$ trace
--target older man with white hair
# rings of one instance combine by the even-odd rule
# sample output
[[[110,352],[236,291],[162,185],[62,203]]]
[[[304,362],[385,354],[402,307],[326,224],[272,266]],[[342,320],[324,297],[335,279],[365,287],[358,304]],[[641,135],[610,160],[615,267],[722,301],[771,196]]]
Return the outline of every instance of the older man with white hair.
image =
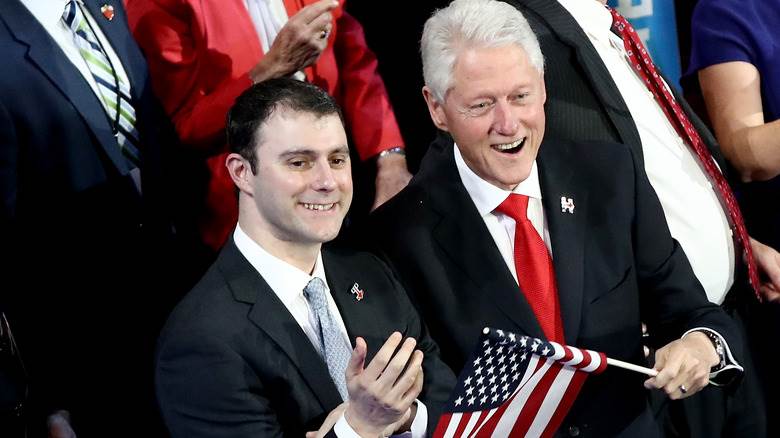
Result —
[[[484,325],[604,352],[610,357],[636,362],[643,361],[641,320],[655,333],[657,376],[646,380],[639,374],[613,369],[588,379],[566,418],[550,420],[570,436],[660,436],[660,431],[647,406],[648,389],[661,389],[672,399],[686,398],[706,386],[710,380],[727,380],[741,369],[735,359],[741,352],[741,341],[727,315],[708,301],[681,248],[669,233],[660,204],[636,155],[625,145],[601,142],[585,145],[545,137],[544,61],[536,38],[522,14],[513,6],[490,0],[456,0],[427,20],[422,40],[424,94],[434,125],[452,135],[455,144],[439,144],[430,149],[411,185],[376,213],[372,229],[383,229],[381,248],[396,269],[441,348],[444,360],[455,370],[461,369]]]

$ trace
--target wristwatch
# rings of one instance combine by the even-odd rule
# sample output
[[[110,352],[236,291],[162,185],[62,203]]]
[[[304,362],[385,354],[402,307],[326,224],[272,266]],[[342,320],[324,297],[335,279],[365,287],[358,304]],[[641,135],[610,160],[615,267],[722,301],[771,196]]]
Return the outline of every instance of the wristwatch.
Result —
[[[712,331],[708,330],[700,330],[700,332],[706,335],[712,343],[719,358],[719,363],[711,368],[711,372],[716,372],[726,367],[726,356],[725,349],[723,345],[722,341],[719,335]]]
[[[391,154],[398,154],[402,156],[406,155],[405,149],[400,146],[396,146],[383,150],[377,154],[376,159],[378,160],[382,158]]]

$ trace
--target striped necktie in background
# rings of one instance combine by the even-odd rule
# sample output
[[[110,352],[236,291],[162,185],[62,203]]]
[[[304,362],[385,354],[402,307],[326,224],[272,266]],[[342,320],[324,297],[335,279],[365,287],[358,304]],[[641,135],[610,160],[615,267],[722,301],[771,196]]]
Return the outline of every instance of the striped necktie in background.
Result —
[[[140,153],[138,147],[138,132],[135,127],[136,118],[135,111],[131,103],[129,85],[118,76],[112,65],[78,4],[76,0],[72,0],[67,3],[61,19],[74,33],[74,40],[91,73],[99,89],[101,100],[114,130],[121,151],[131,168],[140,167]]]

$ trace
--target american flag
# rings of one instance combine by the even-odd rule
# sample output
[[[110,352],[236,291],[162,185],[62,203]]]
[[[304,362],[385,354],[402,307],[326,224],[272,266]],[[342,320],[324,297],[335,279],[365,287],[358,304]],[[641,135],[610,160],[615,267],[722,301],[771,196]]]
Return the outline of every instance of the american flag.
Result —
[[[556,431],[575,399],[589,373],[600,374],[608,365],[603,353],[580,349],[495,329],[485,328],[477,348],[461,373],[456,386],[433,434],[435,438],[470,437],[550,437]]]

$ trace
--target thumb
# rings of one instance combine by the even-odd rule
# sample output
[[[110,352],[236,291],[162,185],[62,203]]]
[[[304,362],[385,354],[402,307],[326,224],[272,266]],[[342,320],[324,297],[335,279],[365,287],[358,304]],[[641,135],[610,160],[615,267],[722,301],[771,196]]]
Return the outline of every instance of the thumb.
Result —
[[[362,373],[367,355],[367,346],[365,340],[360,337],[356,337],[355,345],[345,372],[346,381],[349,383],[352,379]]]
[[[666,363],[667,359],[667,355],[669,346],[667,345],[655,351],[653,369],[657,371],[661,371],[664,367]],[[653,376],[646,380],[645,380],[644,384],[645,388],[655,388],[656,384],[657,376]]]

